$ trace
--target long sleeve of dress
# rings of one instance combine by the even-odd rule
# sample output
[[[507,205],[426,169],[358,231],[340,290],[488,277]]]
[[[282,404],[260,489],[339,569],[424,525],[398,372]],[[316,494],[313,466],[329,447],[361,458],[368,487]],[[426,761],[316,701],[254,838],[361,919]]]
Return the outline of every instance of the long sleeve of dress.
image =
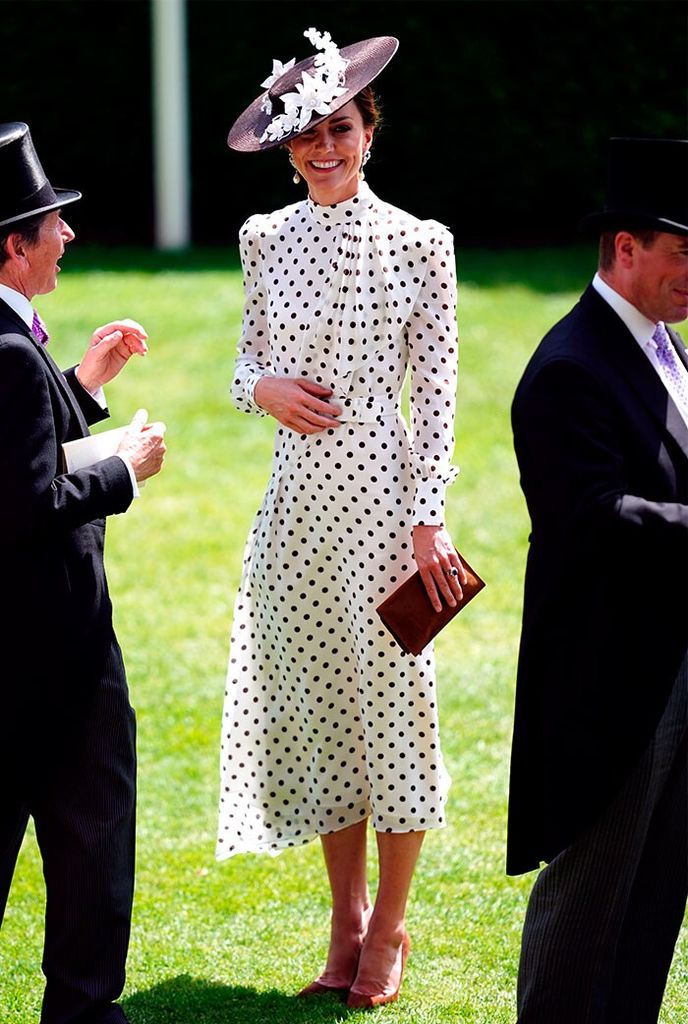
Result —
[[[456,317],[456,276],[453,240],[450,232],[438,223],[428,239],[427,270],[407,326],[407,333],[411,372],[410,406],[412,441],[412,468],[416,483],[414,506],[414,525],[435,525],[444,523],[445,488],[457,477],[459,469],[451,464],[454,447],[454,425],[458,360],[458,339]]]
[[[233,402],[239,411],[266,416],[266,411],[256,404],[254,397],[255,386],[261,377],[272,372],[269,353],[269,336],[267,318],[267,294],[262,275],[262,261],[259,235],[250,217],[242,227],[240,234],[240,250],[243,273],[244,305],[241,336],[238,345],[231,392]]]

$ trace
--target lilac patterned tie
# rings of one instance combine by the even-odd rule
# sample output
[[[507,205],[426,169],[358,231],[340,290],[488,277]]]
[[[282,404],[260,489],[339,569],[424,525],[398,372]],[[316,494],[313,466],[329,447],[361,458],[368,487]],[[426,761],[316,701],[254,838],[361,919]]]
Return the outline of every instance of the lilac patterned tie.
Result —
[[[32,326],[31,328],[33,333],[36,338],[42,345],[47,346],[49,339],[49,335],[43,322],[37,311],[34,309],[33,314]]]
[[[657,348],[657,356],[662,372],[666,379],[672,386],[674,395],[676,395],[684,413],[688,412],[688,372],[681,362],[663,322],[659,321],[652,336]]]

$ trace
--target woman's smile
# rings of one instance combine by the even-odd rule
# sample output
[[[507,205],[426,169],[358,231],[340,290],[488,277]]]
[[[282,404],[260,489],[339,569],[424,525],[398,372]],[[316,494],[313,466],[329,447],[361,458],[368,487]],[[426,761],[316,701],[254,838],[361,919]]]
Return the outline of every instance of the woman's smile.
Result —
[[[359,174],[364,154],[372,141],[373,129],[365,125],[356,103],[352,100],[333,115],[292,140],[289,147],[294,167],[307,183],[312,200],[321,205],[332,205],[350,198],[358,192]]]

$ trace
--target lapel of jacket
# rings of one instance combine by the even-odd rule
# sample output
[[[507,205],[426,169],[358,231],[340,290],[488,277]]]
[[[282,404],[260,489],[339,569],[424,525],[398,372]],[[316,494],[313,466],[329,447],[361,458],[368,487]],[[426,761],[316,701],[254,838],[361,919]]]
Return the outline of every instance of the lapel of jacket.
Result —
[[[85,418],[74,396],[61,371],[44,346],[35,337],[29,327],[15,311],[0,298],[0,312],[15,324],[18,331],[30,340],[44,362],[55,385],[64,401],[77,420],[84,436],[89,434],[89,429]]]
[[[687,456],[688,456],[688,426],[685,420],[679,411],[674,401],[670,399],[667,411],[667,422],[668,428],[674,437],[678,440]],[[688,370],[688,354],[681,338],[677,333],[667,326],[668,333],[673,342],[679,358]]]
[[[590,284],[581,298],[581,305],[595,325],[597,338],[596,344],[603,352],[616,371],[630,383],[642,403],[649,408],[661,427],[673,437],[688,459],[688,428],[672,398],[640,346],[619,317]],[[680,350],[679,357],[686,361],[686,355],[679,338],[672,332],[675,343]]]
[[[688,368],[688,352],[680,335],[672,329],[670,325],[665,325],[668,333],[674,344],[678,355],[684,365]]]

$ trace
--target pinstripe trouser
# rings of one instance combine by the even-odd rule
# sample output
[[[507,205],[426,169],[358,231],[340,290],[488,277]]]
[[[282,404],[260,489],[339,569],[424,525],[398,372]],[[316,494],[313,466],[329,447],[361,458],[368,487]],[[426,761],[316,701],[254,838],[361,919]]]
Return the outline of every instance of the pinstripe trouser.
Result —
[[[531,893],[524,924],[518,982],[518,1024],[656,1024],[675,945],[684,914],[688,892],[688,674],[685,664],[651,743],[619,795],[598,821],[540,872]]]
[[[47,981],[40,1024],[127,1024],[122,1009],[112,1004],[123,989],[133,899],[135,803],[135,716],[131,707],[119,647],[114,640],[100,674],[72,726],[59,720],[27,756],[22,767],[20,754],[4,769],[0,797],[0,924],[2,918],[17,857],[29,817],[33,817],[42,858],[47,894],[43,968]]]

